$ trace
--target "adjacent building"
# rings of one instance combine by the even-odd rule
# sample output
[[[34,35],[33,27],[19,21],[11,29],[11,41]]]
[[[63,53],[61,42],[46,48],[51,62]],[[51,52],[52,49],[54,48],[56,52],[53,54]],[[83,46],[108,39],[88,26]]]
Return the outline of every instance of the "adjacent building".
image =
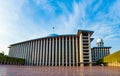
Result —
[[[93,47],[91,50],[92,58],[92,62],[95,62],[104,57],[110,54],[110,51],[111,47],[105,46],[104,47],[104,43],[103,40],[99,38],[97,41],[97,47]]]
[[[10,45],[9,50],[9,56],[12,57],[21,58],[25,59],[26,65],[35,65],[42,66],[40,65],[53,66],[69,66],[90,65],[92,63],[91,52],[91,42],[93,39],[92,40],[91,36],[93,33],[93,31],[85,30],[78,30],[77,34],[70,34],[64,35],[52,34],[46,37],[44,37],[36,39],[26,41],[13,44]],[[94,47],[93,49],[95,49]]]

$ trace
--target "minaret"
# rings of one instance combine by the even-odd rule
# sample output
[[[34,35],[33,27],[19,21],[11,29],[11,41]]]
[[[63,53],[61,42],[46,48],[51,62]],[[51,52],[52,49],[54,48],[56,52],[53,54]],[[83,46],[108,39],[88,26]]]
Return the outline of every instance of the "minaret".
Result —
[[[102,39],[100,37],[99,39],[98,37],[97,42],[98,47],[103,47],[104,45],[104,43]]]

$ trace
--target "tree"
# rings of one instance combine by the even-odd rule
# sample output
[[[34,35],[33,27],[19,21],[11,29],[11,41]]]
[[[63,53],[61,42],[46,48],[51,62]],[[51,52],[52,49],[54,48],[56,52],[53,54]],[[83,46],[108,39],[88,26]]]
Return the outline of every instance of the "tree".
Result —
[[[4,56],[4,52],[3,50],[1,54],[0,52],[0,56]]]

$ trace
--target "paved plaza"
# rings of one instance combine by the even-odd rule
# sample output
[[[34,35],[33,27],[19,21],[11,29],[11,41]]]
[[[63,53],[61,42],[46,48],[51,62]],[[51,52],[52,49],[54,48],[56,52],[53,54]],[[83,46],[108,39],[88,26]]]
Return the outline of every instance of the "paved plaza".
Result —
[[[109,67],[103,66],[105,67],[97,66],[93,66],[91,67],[87,66],[83,67],[77,66],[70,66],[72,67],[68,66],[69,67],[63,66],[26,66],[10,65],[0,65],[0,76],[120,76],[120,67]]]

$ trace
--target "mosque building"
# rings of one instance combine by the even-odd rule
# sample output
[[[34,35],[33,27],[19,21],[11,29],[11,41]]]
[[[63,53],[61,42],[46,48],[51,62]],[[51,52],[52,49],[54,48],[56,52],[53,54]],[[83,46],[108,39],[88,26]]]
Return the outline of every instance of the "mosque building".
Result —
[[[92,61],[91,55],[91,41],[94,39],[90,37],[93,33],[93,31],[87,30],[78,30],[77,34],[68,34],[64,35],[52,34],[48,36],[36,39],[26,41],[13,44],[10,45],[9,50],[9,56],[12,57],[21,58],[25,59],[25,64],[28,65],[49,66],[76,66],[91,65]],[[94,47],[92,50],[92,52],[94,52],[96,53],[92,56],[96,55],[94,56],[98,55],[99,58],[97,58],[98,60],[101,57],[107,55],[105,54],[109,54],[109,48],[105,47],[101,47],[101,45],[99,42],[100,47]],[[98,52],[98,48],[100,52],[101,50],[101,55],[102,53],[101,49],[105,49],[103,51],[105,50],[105,53],[99,57]],[[94,60],[96,60],[96,59],[95,57]]]
[[[97,43],[97,47],[93,47],[91,50],[92,58],[92,62],[95,62],[104,57],[110,54],[110,51],[111,47],[105,46],[104,47],[104,43],[102,39],[100,38],[98,38]]]
[[[68,34],[64,35],[52,34],[48,36],[44,37],[43,37],[36,39],[25,41],[13,44],[12,43],[9,47],[9,55],[10,57],[21,58],[25,59],[25,64],[28,65],[46,66],[76,66],[91,65],[93,61],[94,62],[104,57],[105,56],[110,54],[110,48],[112,47],[105,47],[104,44],[103,40],[99,38],[97,41],[97,47],[93,47],[91,50],[91,43],[94,38],[91,38],[93,31],[87,30],[78,30],[77,34]]]

